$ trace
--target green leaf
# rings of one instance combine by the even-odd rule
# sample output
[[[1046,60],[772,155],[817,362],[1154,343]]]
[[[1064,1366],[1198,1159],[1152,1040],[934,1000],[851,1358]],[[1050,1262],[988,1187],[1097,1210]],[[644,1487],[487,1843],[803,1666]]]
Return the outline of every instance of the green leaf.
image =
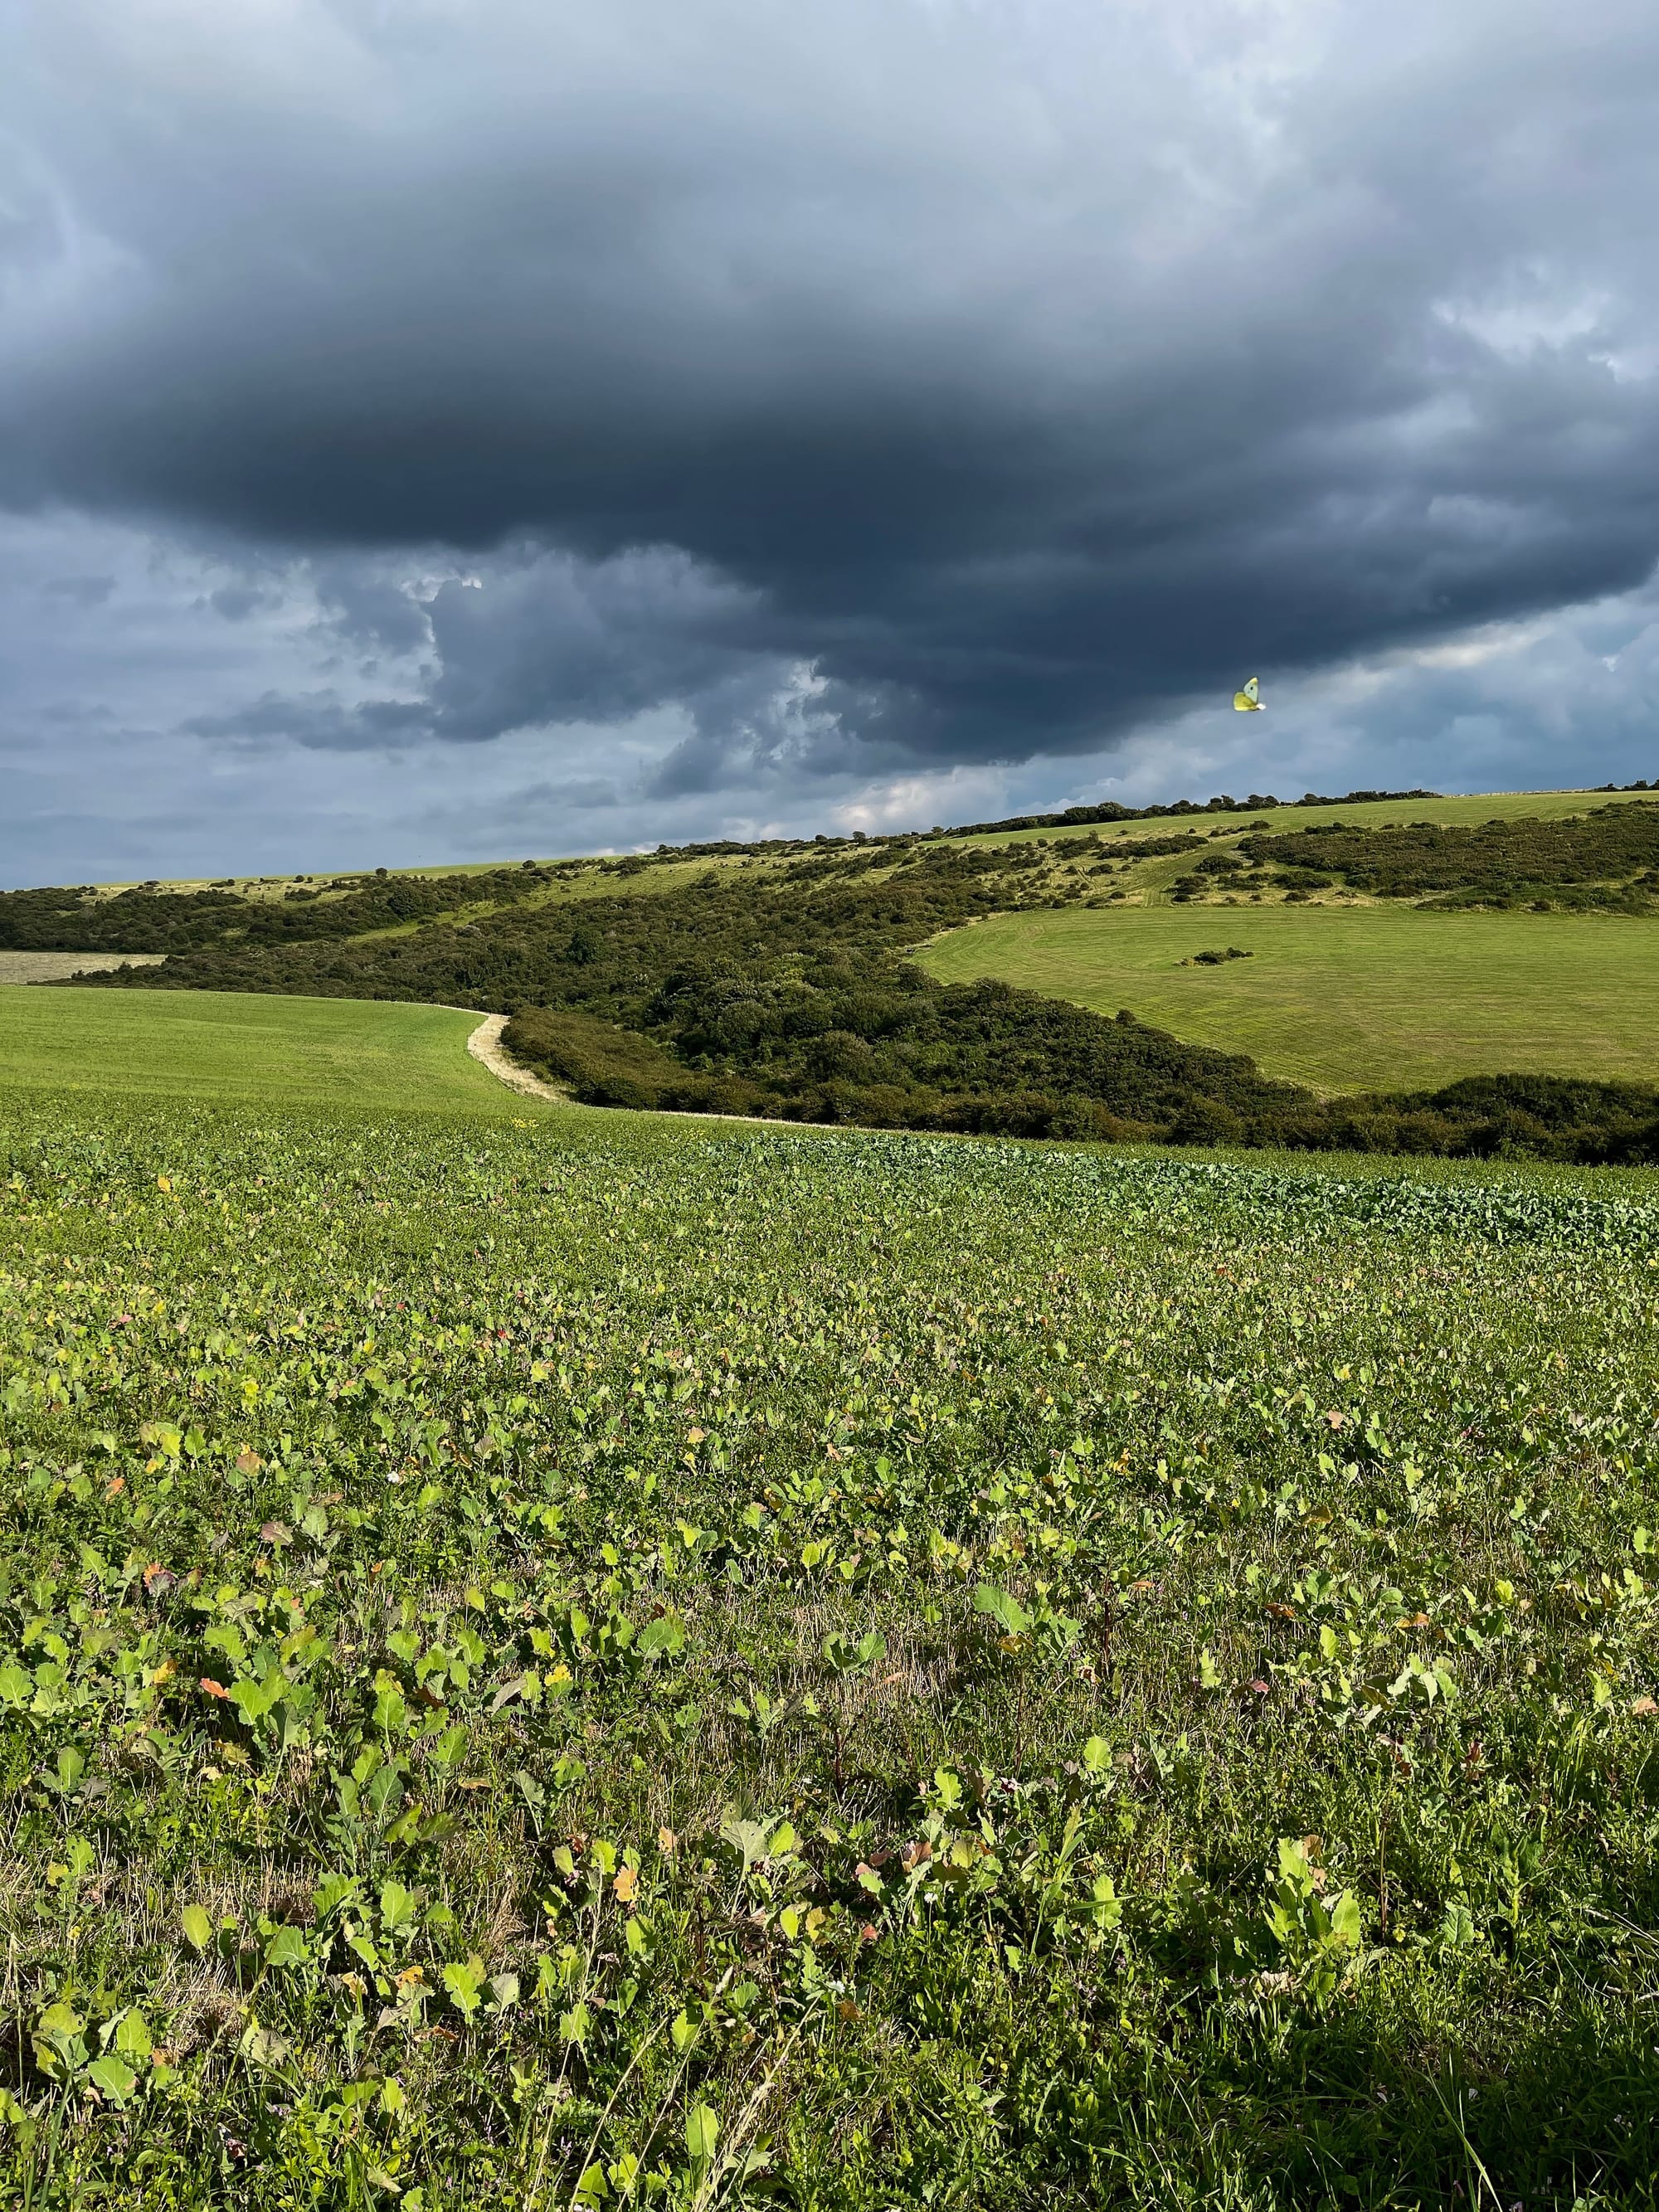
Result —
[[[446,1729],[431,1745],[429,1754],[434,1762],[447,1771],[452,1771],[460,1764],[465,1753],[469,1741],[469,1732],[464,1725],[453,1724]]]
[[[686,1639],[683,1623],[672,1615],[665,1614],[647,1623],[639,1632],[635,1649],[641,1656],[649,1658],[677,1656],[683,1648]]]
[[[44,1774],[40,1778],[45,1787],[55,1794],[65,1797],[72,1796],[77,1791],[85,1771],[86,1761],[81,1752],[73,1747],[64,1747],[58,1754],[55,1771]]]
[[[1468,1905],[1461,1901],[1454,1900],[1447,1904],[1441,1925],[1437,1933],[1437,1943],[1442,1949],[1462,1949],[1473,1946],[1478,1939],[1478,1933],[1473,1916]]]
[[[481,1991],[484,1987],[486,1978],[482,1960],[475,1954],[462,1962],[453,1962],[443,1966],[441,1978],[453,2002],[464,2017],[470,2018],[478,2009]]]
[[[688,2151],[691,2158],[706,2165],[714,2155],[720,2131],[718,2116],[706,2104],[699,2104],[688,2113],[685,2126],[685,2136]]]
[[[36,2124],[33,2116],[9,2091],[0,2087],[0,2124],[14,2130],[26,2146],[33,2138]]]
[[[767,1831],[761,1824],[748,1820],[734,1820],[725,1823],[720,1832],[721,1840],[741,1854],[746,1873],[767,1855]]]
[[[275,2029],[257,2027],[251,2029],[243,2039],[242,2048],[244,2054],[254,2063],[264,2069],[273,2070],[281,2067],[292,2055],[292,2045]]]
[[[1358,1946],[1362,1930],[1360,1909],[1357,1897],[1351,1892],[1343,1892],[1331,1900],[1328,1908],[1331,1934],[1333,1940],[1351,1948]]]
[[[379,1898],[379,1909],[381,1920],[389,1928],[397,1929],[413,1925],[419,1908],[415,1895],[394,1880],[382,1884]]]
[[[1092,1884],[1090,1916],[1097,1929],[1104,1931],[1115,1929],[1121,1924],[1123,1908],[1122,1900],[1118,1897],[1111,1875],[1103,1874],[1096,1877]]]
[[[60,2001],[46,2008],[38,2019],[33,2038],[35,2056],[46,2073],[52,2079],[61,2080],[85,2058],[85,2047],[81,2039],[85,2022],[71,2006]]]
[[[181,1929],[186,1941],[198,1952],[204,1952],[213,1940],[214,1925],[207,1911],[199,1904],[185,1906],[181,1915]]]
[[[304,1967],[310,1963],[310,1953],[302,1931],[291,1926],[281,1926],[276,1929],[267,1942],[264,1954],[265,1963],[273,1967],[288,1970]]]
[[[313,1893],[313,1905],[318,1920],[325,1920],[349,1899],[358,1894],[359,1884],[353,1876],[342,1873],[336,1873],[326,1877]]]
[[[1032,1625],[1032,1618],[1012,1595],[993,1585],[981,1583],[975,1590],[973,1602],[976,1611],[994,1619],[1006,1635],[1018,1637],[1028,1633]]]
[[[109,2100],[118,2105],[124,2104],[137,2087],[137,2076],[122,2059],[111,2054],[106,2054],[90,2062],[86,2069],[86,2077]]]
[[[283,1686],[280,1679],[266,1678],[259,1681],[249,1677],[240,1677],[231,1685],[230,1698],[246,1720],[251,1724],[265,1717],[277,1701]]]

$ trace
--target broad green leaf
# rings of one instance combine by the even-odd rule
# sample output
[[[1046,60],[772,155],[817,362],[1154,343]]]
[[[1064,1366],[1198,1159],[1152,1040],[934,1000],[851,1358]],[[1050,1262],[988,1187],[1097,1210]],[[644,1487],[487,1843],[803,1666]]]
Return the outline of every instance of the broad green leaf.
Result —
[[[276,1929],[267,1942],[264,1954],[266,1965],[280,1969],[291,1970],[306,1966],[310,1963],[310,1951],[301,1930],[290,1926],[281,1926]]]
[[[111,2101],[118,2105],[125,2102],[137,2088],[138,2078],[131,2068],[118,2057],[107,2053],[90,2061],[85,2070],[87,2078]]]
[[[278,2031],[269,2027],[256,2027],[250,2029],[243,2039],[242,2048],[246,2056],[254,2063],[264,2069],[273,2070],[282,2067],[292,2057],[292,2045]]]

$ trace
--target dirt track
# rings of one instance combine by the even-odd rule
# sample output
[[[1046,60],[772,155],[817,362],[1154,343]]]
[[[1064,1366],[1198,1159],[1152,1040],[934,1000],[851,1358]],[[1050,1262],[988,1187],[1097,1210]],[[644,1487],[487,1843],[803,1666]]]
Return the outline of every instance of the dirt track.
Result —
[[[497,1013],[483,1018],[466,1042],[468,1052],[498,1079],[520,1093],[557,1103],[573,1104],[569,1092],[547,1082],[511,1060],[499,1042],[508,1018]],[[792,1126],[772,1117],[694,1114],[683,1116],[687,1119],[743,1121],[775,1129]]]
[[[467,1051],[501,1082],[520,1093],[556,1103],[568,1103],[568,1094],[511,1060],[500,1042],[508,1018],[499,1013],[485,1016],[467,1039]]]

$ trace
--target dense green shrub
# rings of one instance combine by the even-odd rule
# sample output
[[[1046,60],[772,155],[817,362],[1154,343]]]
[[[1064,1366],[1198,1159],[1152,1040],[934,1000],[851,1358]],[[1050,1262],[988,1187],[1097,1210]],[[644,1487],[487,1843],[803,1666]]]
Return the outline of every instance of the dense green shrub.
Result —
[[[726,870],[659,893],[586,896],[579,906],[517,902],[466,921],[339,941],[204,948],[95,982],[135,988],[235,989],[468,1004],[516,1016],[511,1045],[589,1102],[922,1129],[1490,1156],[1509,1152],[1567,1160],[1621,1161],[1651,1158],[1659,1097],[1629,1085],[1584,1084],[1561,1096],[1540,1079],[1500,1075],[1438,1092],[1332,1100],[1264,1078],[1249,1059],[1188,1045],[1160,1030],[990,981],[944,987],[907,962],[905,952],[936,933],[996,909],[1047,902],[1040,884],[1029,894],[1002,851],[921,843],[895,869],[883,851],[848,845],[805,849],[779,871]],[[1322,850],[1323,832],[1254,843]]]
[[[1307,889],[1338,878],[1352,888],[1382,896],[1449,896],[1455,903],[1529,903],[1543,890],[1553,904],[1650,911],[1659,887],[1659,805],[1638,800],[1596,809],[1584,816],[1555,820],[1521,818],[1462,828],[1424,823],[1392,828],[1338,823],[1288,834],[1251,832],[1238,848],[1250,862],[1279,869],[1281,880]]]
[[[923,844],[900,870],[866,847],[805,851],[778,875],[729,871],[653,896],[595,896],[572,905],[513,905],[477,919],[354,940],[203,949],[103,981],[142,988],[228,988],[477,1005],[515,1016],[507,1046],[592,1103],[933,1130],[1368,1151],[1620,1161],[1650,1158],[1659,1097],[1620,1084],[1577,1084],[1567,1097],[1532,1078],[1489,1078],[1438,1093],[1322,1101],[1291,1084],[1268,1082],[1246,1057],[1193,1047],[1121,1014],[1117,1019],[997,982],[939,985],[902,957],[912,944],[1018,899],[1005,873],[1005,853]]]
[[[334,879],[323,887],[289,889],[282,899],[258,898],[220,887],[193,892],[165,891],[143,885],[101,897],[90,886],[0,892],[0,950],[171,953],[202,947],[287,945],[311,940],[350,938],[372,931],[421,922],[475,902],[512,902],[524,898],[545,878],[542,871],[520,866],[459,877],[378,876]]]

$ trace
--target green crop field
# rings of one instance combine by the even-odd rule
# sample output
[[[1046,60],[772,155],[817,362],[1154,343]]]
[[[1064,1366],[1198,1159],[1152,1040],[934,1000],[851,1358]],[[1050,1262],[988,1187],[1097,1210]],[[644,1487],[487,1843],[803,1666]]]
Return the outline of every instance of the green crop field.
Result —
[[[0,1902],[7,1955],[0,2052],[0,2199],[17,2208],[320,2208],[1032,2212],[1063,2204],[1199,2209],[1653,2206],[1659,2142],[1659,1180],[1646,1171],[1252,1164],[599,1114],[495,1117],[287,1103],[204,1103],[15,1085],[0,1096]],[[227,1085],[304,1003],[258,1001],[214,1052],[167,1048]],[[84,993],[76,1006],[159,1026],[178,1001]]]
[[[1275,906],[1057,910],[1000,915],[943,936],[918,955],[920,964],[944,982],[989,976],[1109,1013],[1122,1007],[1189,1042],[1252,1054],[1265,1073],[1328,1091],[1428,1087],[1474,1073],[1515,1070],[1649,1082],[1659,1081],[1659,920],[1632,916],[1422,912],[1413,908]],[[1216,966],[1182,967],[1192,953],[1233,945],[1255,957]]]
[[[538,1113],[466,1054],[465,1041],[479,1018],[447,1007],[210,993],[146,994],[0,985],[0,1088],[156,1094],[210,1099],[335,1102],[370,1107],[405,1103],[438,1109]]]

